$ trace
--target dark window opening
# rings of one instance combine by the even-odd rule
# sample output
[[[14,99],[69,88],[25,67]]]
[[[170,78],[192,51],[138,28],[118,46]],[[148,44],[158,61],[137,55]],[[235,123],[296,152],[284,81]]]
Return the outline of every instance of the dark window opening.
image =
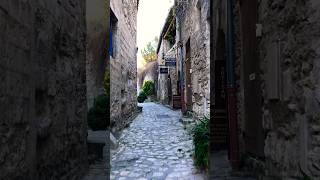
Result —
[[[115,51],[116,45],[116,39],[115,35],[116,37],[117,24],[118,20],[112,10],[110,10],[110,35],[109,50],[109,54],[111,57],[115,57],[116,53]]]
[[[190,38],[189,38],[186,44],[186,60],[189,60],[190,56],[190,48],[191,50],[190,43]]]

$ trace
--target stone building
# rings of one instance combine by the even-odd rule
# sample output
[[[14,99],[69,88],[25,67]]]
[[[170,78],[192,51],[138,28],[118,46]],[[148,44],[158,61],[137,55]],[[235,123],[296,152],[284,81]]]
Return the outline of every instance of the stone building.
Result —
[[[158,71],[157,95],[157,99],[164,104],[168,104],[172,105],[172,95],[180,96],[177,86],[178,82],[177,74],[179,73],[176,64],[176,40],[175,42],[176,26],[175,19],[174,8],[171,8],[167,17],[163,28],[160,35],[159,42],[157,48],[157,60],[158,68],[157,73]],[[165,62],[169,59],[174,60],[174,65],[170,65]]]
[[[6,1],[0,1],[0,107],[0,179],[9,180],[28,179],[32,180],[53,179],[79,179],[85,171],[87,167],[86,137],[87,131],[86,115],[87,111],[86,90],[86,55],[85,36],[86,32],[85,1],[43,1],[39,0],[23,1]]]
[[[178,52],[178,58],[180,61],[179,67],[181,70],[182,82],[181,84],[183,97],[182,110],[191,111],[196,119],[210,114],[210,22],[208,17],[210,16],[209,6],[210,0],[198,0],[196,1],[177,1],[176,3],[177,11],[176,9],[177,19],[177,41],[181,49]]]
[[[161,36],[158,48],[158,60],[161,68],[161,61],[166,65],[168,60],[173,59],[176,61],[174,68],[169,68],[168,75],[162,75],[159,68],[159,91],[158,95],[160,100],[170,104],[180,99],[183,112],[190,112],[195,119],[209,114],[210,108],[210,77],[210,45],[209,10],[209,1],[205,0],[203,1],[176,1],[174,6],[169,15],[164,26]],[[168,40],[172,35],[175,39],[173,43],[171,43],[166,39],[166,35]],[[175,32],[170,36],[170,26],[174,28]],[[173,16],[173,20],[170,20],[171,16]],[[162,68],[166,68],[169,66],[164,66]]]
[[[110,66],[107,59],[107,53],[106,49],[108,48],[109,37],[107,35],[106,37],[108,24],[107,23],[109,20],[106,14],[110,14],[110,1],[96,0],[86,1],[86,17],[87,29],[86,42],[87,46],[86,51],[86,70],[87,96],[87,106],[89,110],[94,104],[94,99],[98,96],[104,93],[103,83],[106,73],[110,73]],[[108,4],[108,8],[104,6],[101,4]]]
[[[319,29],[320,3],[312,0],[302,1],[275,1],[259,0],[249,1],[235,1],[234,6],[228,6],[227,1],[215,1],[211,6],[212,10],[211,39],[211,70],[211,78],[216,80],[212,86],[215,96],[213,102],[214,113],[211,122],[212,128],[217,128],[216,124],[221,123],[221,119],[215,116],[223,106],[229,120],[223,121],[230,127],[228,136],[230,137],[229,143],[226,148],[229,152],[231,165],[236,168],[241,164],[240,168],[246,168],[257,175],[267,177],[271,179],[297,179],[303,177],[303,172],[314,179],[319,179],[320,175],[319,135],[319,74],[319,58],[320,52],[318,47],[320,42]],[[219,145],[218,135],[213,133],[212,146]],[[224,99],[229,103],[225,104],[220,103],[222,91],[228,91]],[[231,11],[234,16],[227,16]],[[226,73],[227,77],[221,76]]]
[[[114,131],[124,128],[129,122],[130,117],[136,112],[137,106],[137,49],[136,40],[137,22],[138,0],[126,0],[122,1],[116,0],[110,0],[110,6],[111,10],[110,17],[110,46],[109,50],[110,58],[110,76],[111,82],[110,86],[111,110],[111,125],[114,129]]]

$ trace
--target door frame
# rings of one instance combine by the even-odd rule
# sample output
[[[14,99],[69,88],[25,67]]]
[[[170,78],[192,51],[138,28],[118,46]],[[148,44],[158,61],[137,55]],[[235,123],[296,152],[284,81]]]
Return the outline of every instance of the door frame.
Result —
[[[191,71],[192,69],[191,52],[191,48],[190,39],[189,37],[186,43],[186,50],[185,67],[185,76],[186,82],[185,86],[186,94],[186,103],[187,111],[192,111],[192,75]]]
[[[262,121],[262,95],[261,86],[260,67],[260,63],[258,51],[258,40],[256,36],[256,25],[258,21],[258,4],[257,0],[241,0],[240,5],[240,22],[242,54],[241,59],[241,71],[242,75],[241,82],[243,86],[244,90],[244,106],[245,134],[244,133],[245,151],[248,153],[258,157],[264,157],[264,137]]]

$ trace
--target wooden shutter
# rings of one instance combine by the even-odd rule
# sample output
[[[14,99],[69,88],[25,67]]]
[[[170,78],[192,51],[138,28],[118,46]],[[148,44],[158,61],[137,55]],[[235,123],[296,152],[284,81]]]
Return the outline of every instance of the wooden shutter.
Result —
[[[110,41],[109,44],[110,42],[109,47],[109,55],[113,57],[113,30],[112,21],[110,21],[110,30],[109,28],[110,36]]]
[[[266,85],[267,91],[267,95],[269,100],[279,100],[280,98],[280,70],[279,49],[280,47],[278,42],[276,41],[271,41],[267,47],[267,54],[266,58],[267,64]]]

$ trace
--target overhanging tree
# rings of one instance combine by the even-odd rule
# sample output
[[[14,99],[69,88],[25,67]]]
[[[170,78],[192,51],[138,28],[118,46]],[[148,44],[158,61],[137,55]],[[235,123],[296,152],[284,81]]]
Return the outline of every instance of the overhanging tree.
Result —
[[[155,37],[155,39],[147,44],[145,48],[141,50],[141,52],[142,56],[147,63],[157,60],[156,45],[157,47],[158,41],[159,41],[157,37]]]

